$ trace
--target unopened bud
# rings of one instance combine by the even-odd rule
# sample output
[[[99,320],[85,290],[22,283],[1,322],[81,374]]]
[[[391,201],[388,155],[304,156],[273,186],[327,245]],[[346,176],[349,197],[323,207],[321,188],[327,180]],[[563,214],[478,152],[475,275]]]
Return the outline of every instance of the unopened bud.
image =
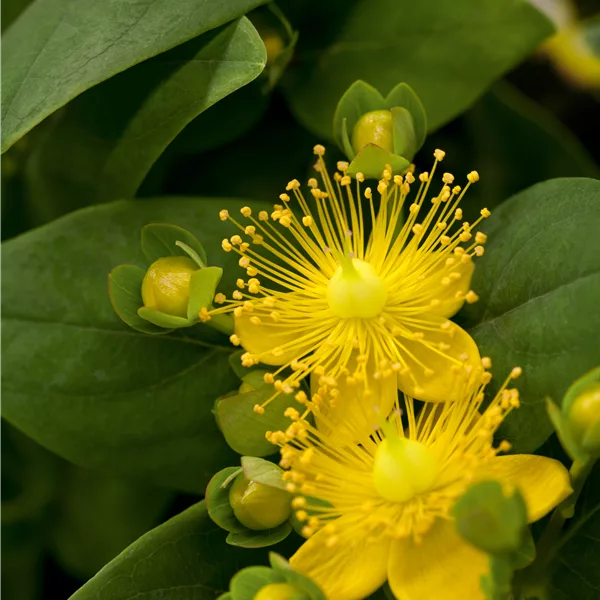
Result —
[[[295,600],[303,596],[295,587],[288,583],[272,583],[261,588],[257,594],[253,598],[253,600]]]
[[[588,386],[574,399],[571,405],[567,416],[570,429],[574,439],[580,445],[583,450],[592,454],[600,454],[600,381]]]
[[[369,143],[375,144],[389,152],[393,152],[393,134],[392,115],[389,110],[376,110],[364,114],[357,122],[352,133],[352,147],[356,153],[360,152]]]
[[[285,491],[280,489],[267,486],[245,478],[241,473],[231,486],[229,493],[229,500],[235,516],[241,524],[252,530],[264,530],[274,528],[286,521],[291,516],[291,496]]]
[[[145,307],[152,308],[168,315],[186,318],[190,292],[190,280],[193,273],[198,270],[197,264],[189,257],[181,256],[177,257],[165,257],[157,260],[148,269],[142,283],[142,298]]]

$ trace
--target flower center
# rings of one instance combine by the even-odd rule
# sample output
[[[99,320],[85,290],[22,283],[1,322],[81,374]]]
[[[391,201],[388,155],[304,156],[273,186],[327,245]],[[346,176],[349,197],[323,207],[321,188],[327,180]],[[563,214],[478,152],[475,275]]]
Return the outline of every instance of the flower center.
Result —
[[[394,435],[388,437],[379,444],[374,460],[373,471],[373,481],[376,491],[385,499],[392,502],[405,502],[430,489],[434,482],[438,472],[435,458],[425,445],[417,441]]]
[[[327,290],[327,300],[330,308],[339,318],[362,318],[367,319],[376,317],[380,315],[387,301],[388,291],[383,281],[376,273],[372,266],[366,261],[354,258],[342,257],[341,264],[329,282]]]

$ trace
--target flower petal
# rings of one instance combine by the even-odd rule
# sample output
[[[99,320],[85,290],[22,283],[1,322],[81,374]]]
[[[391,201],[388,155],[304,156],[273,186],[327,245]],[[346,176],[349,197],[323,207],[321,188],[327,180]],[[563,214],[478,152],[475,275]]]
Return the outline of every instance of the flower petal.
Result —
[[[288,326],[270,323],[253,324],[249,319],[253,316],[244,313],[241,317],[235,317],[235,332],[240,339],[242,346],[249,352],[255,355],[262,363],[275,366],[287,364],[295,358],[299,358],[299,348],[295,346],[276,355],[271,351],[276,348],[281,348],[286,344],[293,342],[298,339],[298,333]]]
[[[533,522],[541,518],[549,512],[572,493],[568,470],[557,460],[541,456],[522,454],[518,455],[497,456],[476,475],[479,479],[490,478],[495,479],[518,488],[523,495],[527,506],[529,522]]]
[[[445,266],[439,269],[439,273],[432,274],[426,281],[431,290],[431,297],[440,301],[440,304],[430,310],[440,316],[448,318],[452,316],[458,312],[464,303],[464,296],[470,289],[471,281],[475,266],[473,260],[466,263],[459,261],[457,265],[450,270]],[[450,272],[459,274],[460,278],[457,279],[449,277]],[[450,285],[445,285],[441,282],[446,278],[450,279]],[[461,293],[461,298],[456,297],[457,293]]]
[[[362,600],[380,587],[386,580],[388,559],[390,544],[389,538],[384,537],[376,542],[368,540],[368,535],[353,535],[350,541],[345,540],[330,548],[326,544],[329,534],[321,530],[306,541],[290,559],[290,565],[311,578],[322,588],[326,596],[333,600]],[[343,517],[335,523],[343,527]]]
[[[455,372],[453,367],[462,363],[477,368],[481,366],[481,360],[477,346],[469,334],[457,325],[440,316],[428,313],[426,317],[429,322],[427,327],[412,327],[413,332],[424,336],[423,340],[400,338],[398,340],[405,350],[404,354],[409,370],[398,375],[398,386],[401,391],[423,401],[440,402],[460,400],[464,394],[463,371]],[[432,373],[428,373],[425,369],[431,369]]]
[[[371,375],[368,384],[369,393],[365,392],[364,382],[352,384],[348,384],[345,377],[339,377],[337,387],[339,394],[338,399],[333,408],[327,403],[323,403],[320,412],[315,414],[315,421],[320,432],[327,437],[330,443],[337,445],[348,443],[358,443],[371,434],[376,426],[391,413],[398,396],[396,377],[390,376],[376,379],[371,376],[377,369],[368,363],[366,372]],[[318,377],[314,375],[311,378],[311,391],[316,392],[318,385]],[[352,372],[356,367],[356,360],[353,356],[346,367]]]
[[[452,521],[438,519],[430,530],[424,536],[421,544],[416,544],[411,537],[392,542],[388,572],[389,583],[396,600],[483,600],[484,595],[480,588],[480,577],[489,571],[489,562],[487,556],[461,538]]]

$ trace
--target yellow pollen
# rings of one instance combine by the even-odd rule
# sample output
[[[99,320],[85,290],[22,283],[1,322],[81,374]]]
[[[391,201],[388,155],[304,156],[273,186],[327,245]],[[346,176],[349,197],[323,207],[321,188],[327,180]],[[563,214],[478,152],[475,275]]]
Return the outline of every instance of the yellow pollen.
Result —
[[[224,209],[219,212],[219,216],[221,221],[226,221],[229,217],[229,212],[226,210]]]

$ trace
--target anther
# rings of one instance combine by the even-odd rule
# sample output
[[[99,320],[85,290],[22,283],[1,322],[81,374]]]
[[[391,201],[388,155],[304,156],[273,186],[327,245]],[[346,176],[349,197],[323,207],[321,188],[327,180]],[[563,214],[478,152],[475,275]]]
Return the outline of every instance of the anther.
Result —
[[[437,149],[434,152],[434,156],[436,159],[436,160],[441,162],[444,158],[445,157],[445,153],[443,150]]]
[[[269,218],[268,212],[264,210],[262,211],[260,211],[258,216],[260,221],[267,221]]]
[[[214,302],[218,304],[222,304],[226,301],[226,297],[225,294],[221,293],[217,293],[214,298]]]
[[[322,145],[318,144],[314,146],[313,151],[315,155],[319,156],[323,156],[325,153],[325,147]]]
[[[250,217],[252,213],[251,208],[247,206],[240,208],[240,213],[244,216],[246,217]]]
[[[255,404],[253,408],[253,412],[256,414],[260,415],[264,414],[265,410],[261,405],[257,404]]]
[[[467,176],[467,178],[470,183],[474,183],[478,181],[479,181],[479,175],[477,171],[471,171]]]
[[[510,375],[511,379],[515,379],[519,377],[522,373],[522,368],[517,366],[513,368]]]
[[[229,218],[229,214],[228,210],[224,209],[219,212],[219,216],[221,221],[225,221]]]
[[[229,339],[230,339],[230,341],[233,345],[238,346],[241,344],[241,340],[240,339],[236,334],[232,334]]]

